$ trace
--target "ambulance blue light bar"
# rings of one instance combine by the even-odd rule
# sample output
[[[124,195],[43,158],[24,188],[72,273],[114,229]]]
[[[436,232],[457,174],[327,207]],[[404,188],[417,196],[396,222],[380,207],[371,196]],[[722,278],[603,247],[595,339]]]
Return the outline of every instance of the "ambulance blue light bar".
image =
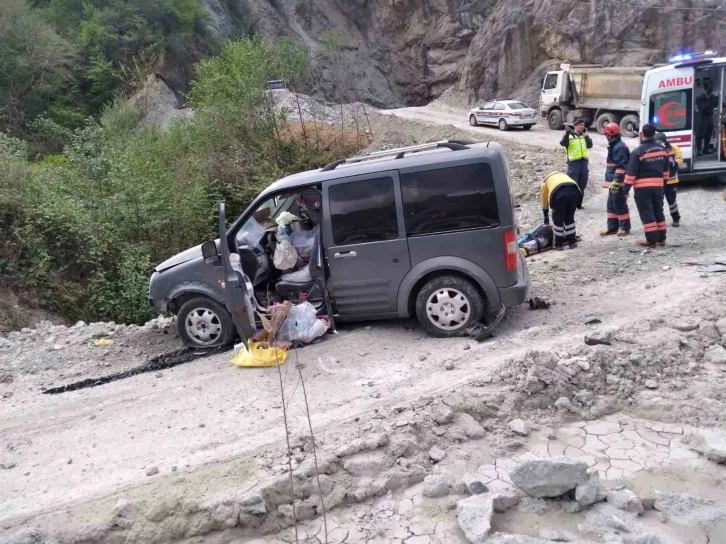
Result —
[[[717,52],[713,50],[707,50],[707,51],[695,53],[686,53],[674,56],[669,59],[669,63],[677,63],[699,59],[702,58],[717,56]]]

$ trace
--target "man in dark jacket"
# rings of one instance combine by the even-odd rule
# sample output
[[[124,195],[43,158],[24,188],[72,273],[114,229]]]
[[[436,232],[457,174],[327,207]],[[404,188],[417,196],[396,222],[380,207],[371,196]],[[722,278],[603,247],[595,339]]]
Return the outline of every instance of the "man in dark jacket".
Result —
[[[645,241],[640,240],[635,243],[640,246],[652,248],[666,245],[666,221],[663,209],[664,193],[664,182],[668,181],[670,171],[668,153],[654,138],[656,133],[656,127],[649,123],[644,125],[641,130],[641,144],[631,153],[625,173],[625,194],[628,195],[631,186],[634,190],[634,198],[645,232]]]
[[[617,235],[621,237],[629,234],[631,227],[630,216],[626,196],[624,192],[624,181],[626,169],[630,156],[630,150],[621,138],[621,131],[619,125],[615,123],[610,123],[604,128],[605,135],[609,142],[605,180],[604,187],[609,190],[607,202],[607,229],[600,232],[601,236]]]
[[[577,208],[582,210],[582,205],[585,189],[588,182],[589,172],[588,149],[592,149],[593,145],[591,138],[586,134],[585,120],[579,119],[571,126],[567,126],[565,134],[559,144],[566,149],[568,167],[567,170],[567,175],[576,182],[580,190],[580,198],[578,202]]]

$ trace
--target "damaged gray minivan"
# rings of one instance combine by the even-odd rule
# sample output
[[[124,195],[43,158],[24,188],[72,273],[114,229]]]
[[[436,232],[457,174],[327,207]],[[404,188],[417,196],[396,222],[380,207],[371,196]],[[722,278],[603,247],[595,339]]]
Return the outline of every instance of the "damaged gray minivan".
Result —
[[[262,314],[267,316],[272,305],[286,300],[296,303],[306,300],[337,322],[409,317],[415,315],[427,333],[441,337],[461,336],[481,322],[501,319],[505,309],[526,301],[529,285],[529,272],[517,245],[517,230],[504,151],[500,144],[452,140],[372,153],[331,163],[324,168],[285,177],[264,190],[241,216],[228,226],[220,206],[220,240],[189,249],[158,265],[152,273],[147,297],[156,308],[176,314],[179,334],[184,343],[191,348],[208,348],[232,343],[237,334],[250,339]],[[282,245],[288,241],[295,247],[298,255],[279,267]]]

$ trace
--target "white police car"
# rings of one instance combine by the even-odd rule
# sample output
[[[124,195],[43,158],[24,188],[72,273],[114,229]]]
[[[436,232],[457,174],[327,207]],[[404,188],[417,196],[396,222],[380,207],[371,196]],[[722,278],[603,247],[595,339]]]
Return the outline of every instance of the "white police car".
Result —
[[[521,102],[513,100],[501,100],[488,102],[481,106],[470,111],[469,120],[471,126],[486,125],[496,125],[503,131],[508,130],[511,126],[521,127],[525,130],[529,130],[537,121],[536,111],[525,104]]]

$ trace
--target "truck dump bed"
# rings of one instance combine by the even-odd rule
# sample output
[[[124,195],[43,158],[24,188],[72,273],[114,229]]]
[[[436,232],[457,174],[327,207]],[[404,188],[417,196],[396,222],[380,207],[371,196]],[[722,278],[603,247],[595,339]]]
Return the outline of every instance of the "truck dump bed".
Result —
[[[644,74],[653,67],[615,67],[611,68],[570,66],[568,71],[573,87],[574,98],[573,102],[580,108],[639,111]]]

